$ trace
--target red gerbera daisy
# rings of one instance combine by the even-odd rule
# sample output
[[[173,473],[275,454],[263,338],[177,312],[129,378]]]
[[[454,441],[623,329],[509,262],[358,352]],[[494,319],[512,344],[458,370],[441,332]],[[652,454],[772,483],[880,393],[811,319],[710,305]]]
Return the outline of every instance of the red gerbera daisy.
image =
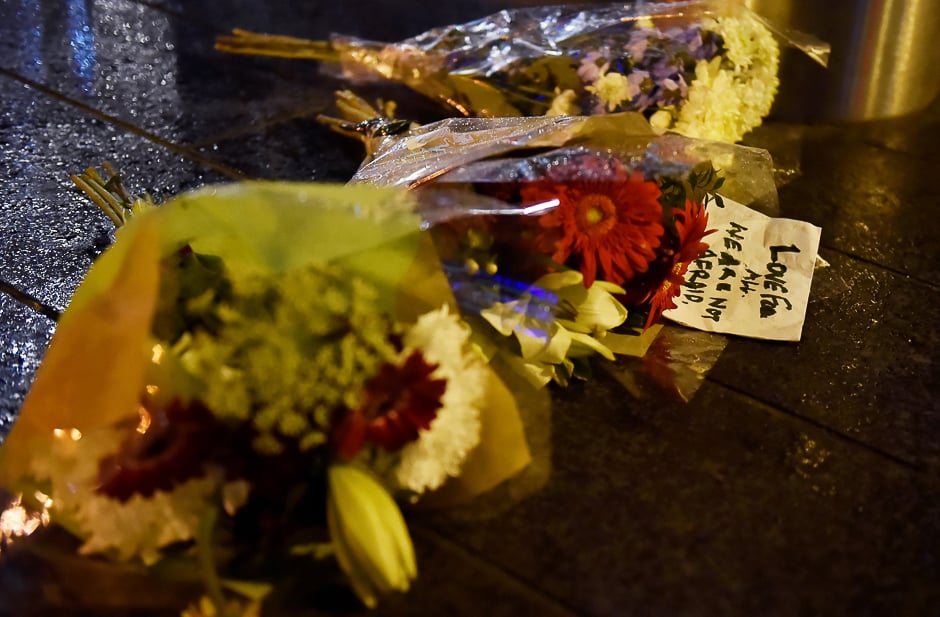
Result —
[[[338,454],[347,460],[353,458],[367,441],[380,446],[389,451],[397,450],[418,437],[418,430],[428,430],[442,404],[442,397],[446,389],[446,379],[435,378],[431,376],[437,365],[426,362],[420,351],[413,351],[401,366],[388,363],[383,364],[377,373],[364,386],[361,405],[356,410],[348,410],[336,424],[332,435]]]
[[[574,255],[588,288],[600,274],[607,281],[620,284],[647,270],[649,263],[656,255],[655,250],[660,244],[663,231],[659,188],[657,183],[644,180],[642,174],[635,170],[630,176],[621,162],[613,159],[608,165],[604,175],[573,180],[561,179],[572,175],[572,170],[561,167],[550,170],[548,180],[532,183],[520,189],[525,204],[558,199],[560,205],[538,218],[540,229],[538,247],[550,253],[555,261],[563,263]]]
[[[708,244],[702,242],[702,238],[716,230],[706,230],[708,216],[702,203],[687,200],[685,210],[674,208],[675,223],[678,239],[678,248],[672,255],[672,265],[661,284],[651,293],[650,310],[644,329],[648,328],[659,319],[663,311],[677,307],[673,299],[679,295],[681,286],[684,282],[684,276],[690,264],[708,249]]]
[[[142,405],[139,410],[140,422],[135,429],[129,429],[128,434],[116,453],[99,461],[99,479],[98,492],[123,502],[128,501],[135,493],[149,498],[157,491],[169,491],[176,485],[203,473],[203,464],[212,458],[211,450],[205,444],[216,442],[224,429],[206,407],[197,401],[185,403],[174,399],[165,409],[148,409]]]

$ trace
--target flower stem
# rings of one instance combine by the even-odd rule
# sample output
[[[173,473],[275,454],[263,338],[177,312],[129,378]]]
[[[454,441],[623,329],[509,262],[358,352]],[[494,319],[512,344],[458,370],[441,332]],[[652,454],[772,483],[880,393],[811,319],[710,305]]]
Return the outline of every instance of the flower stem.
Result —
[[[109,177],[105,178],[95,167],[90,167],[80,174],[71,175],[70,179],[110,218],[116,227],[121,227],[133,212],[135,200],[125,189],[121,176],[107,161],[101,164]]]
[[[196,537],[196,551],[200,574],[204,582],[208,596],[215,605],[219,617],[228,617],[226,604],[221,582],[215,564],[212,545],[212,541],[216,523],[218,519],[219,509],[216,505],[207,508],[201,517]]]
[[[216,49],[225,53],[236,54],[256,55],[335,62],[339,60],[339,54],[328,41],[314,41],[295,37],[257,33],[234,28],[231,34],[217,37],[215,45]]]

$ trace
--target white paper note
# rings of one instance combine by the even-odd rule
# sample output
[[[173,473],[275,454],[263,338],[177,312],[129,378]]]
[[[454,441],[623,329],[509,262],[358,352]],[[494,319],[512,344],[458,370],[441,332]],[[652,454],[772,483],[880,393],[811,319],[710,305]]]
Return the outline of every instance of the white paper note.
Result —
[[[675,300],[677,308],[664,312],[664,316],[681,324],[703,330],[773,340],[798,341],[801,335],[821,233],[821,228],[802,221],[769,217],[724,197],[724,207],[720,208],[712,201],[708,206],[708,228],[717,230],[703,239],[710,247],[700,258],[690,264],[681,293]]]

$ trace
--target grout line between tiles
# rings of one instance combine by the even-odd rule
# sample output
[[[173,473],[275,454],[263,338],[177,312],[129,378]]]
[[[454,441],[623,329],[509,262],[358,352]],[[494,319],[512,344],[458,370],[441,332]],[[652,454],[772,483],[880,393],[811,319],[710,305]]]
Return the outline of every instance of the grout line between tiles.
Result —
[[[61,311],[43,302],[34,296],[1,279],[0,280],[0,293],[6,294],[26,307],[41,314],[54,322],[58,321],[61,316]]]
[[[0,65],[0,75],[4,76],[19,82],[37,91],[99,119],[111,125],[143,138],[215,171],[234,180],[245,180],[250,179],[245,173],[237,169],[208,158],[196,151],[170,141],[128,122],[61,93],[46,85],[30,79]]]
[[[747,391],[724,382],[709,375],[705,378],[711,383],[752,400],[774,413],[780,413],[822,430],[831,436],[850,445],[864,449],[888,460],[893,463],[914,471],[921,472],[925,471],[925,466],[890,453],[870,444],[859,440],[817,420],[807,416],[778,406],[768,401],[762,399]]]
[[[846,250],[827,245],[819,247],[822,249],[836,253],[846,258],[861,262],[865,264],[891,273],[904,278],[910,281],[913,281],[935,290],[940,291],[940,286],[935,282],[920,278],[900,270],[894,267],[877,262],[863,256],[846,251]]]
[[[422,524],[418,521],[410,524],[412,533],[421,534],[446,548],[477,564],[480,568],[488,570],[496,574],[501,578],[539,602],[550,605],[560,613],[575,617],[582,617],[584,614],[556,598],[534,587],[514,574],[509,572],[500,566],[437,531]]]

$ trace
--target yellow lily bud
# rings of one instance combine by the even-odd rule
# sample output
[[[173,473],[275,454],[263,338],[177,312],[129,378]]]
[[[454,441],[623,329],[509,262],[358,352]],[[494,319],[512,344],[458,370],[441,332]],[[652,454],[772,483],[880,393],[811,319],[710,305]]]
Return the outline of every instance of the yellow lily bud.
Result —
[[[417,574],[416,562],[412,543],[399,508],[382,484],[367,471],[350,464],[333,464],[328,469],[329,490],[327,508],[327,520],[337,559],[363,603],[370,608],[375,608],[379,594],[395,591],[407,591]]]

